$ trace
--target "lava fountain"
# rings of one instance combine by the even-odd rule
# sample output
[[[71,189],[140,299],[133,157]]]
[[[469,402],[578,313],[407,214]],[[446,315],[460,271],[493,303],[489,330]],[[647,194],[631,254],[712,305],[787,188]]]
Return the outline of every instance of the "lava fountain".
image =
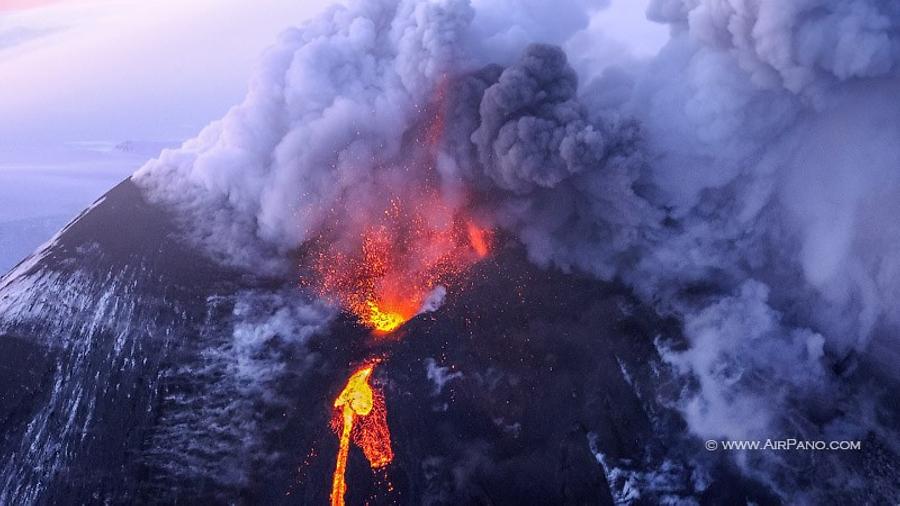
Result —
[[[442,108],[438,106],[422,127],[411,134],[403,160],[379,170],[379,188],[386,190],[380,195],[365,194],[347,197],[354,204],[337,207],[312,248],[312,272],[300,282],[324,299],[334,303],[350,313],[379,340],[398,335],[394,332],[420,312],[438,287],[451,288],[470,267],[491,253],[491,232],[477,223],[469,214],[464,198],[445,199],[437,178],[436,161],[444,128]],[[373,469],[383,468],[393,460],[384,396],[368,384],[374,368],[384,357],[371,360],[352,373],[333,405],[335,412],[330,426],[340,439],[331,492],[331,505],[343,505],[347,488],[345,477],[351,441],[360,447]],[[439,91],[438,103],[443,104],[443,85]]]
[[[426,108],[423,121],[406,135],[402,159],[393,161],[377,171],[373,184],[384,191],[347,197],[350,204],[336,210],[319,241],[320,246],[314,256],[314,273],[304,282],[324,299],[335,302],[356,316],[361,323],[371,328],[376,336],[389,335],[419,312],[427,298],[438,285],[449,282],[490,252],[489,233],[468,216],[463,196],[458,195],[450,202],[444,197],[436,166],[445,129],[445,107],[447,83],[445,79],[438,85],[434,105]]]
[[[365,227],[361,235],[361,247],[356,255],[331,247],[320,252],[315,263],[319,283],[316,287],[320,294],[335,301],[351,312],[379,338],[386,337],[418,313],[431,292],[443,283],[448,283],[489,253],[489,232],[474,223],[455,214],[432,195],[430,199],[422,196],[409,204],[394,198],[378,224]],[[354,372],[334,402],[335,414],[331,426],[340,437],[331,493],[331,505],[343,505],[347,487],[345,482],[346,468],[351,440],[361,448],[373,469],[381,468],[392,462],[393,456],[383,394],[372,389],[369,382],[375,363],[371,363]]]
[[[337,303],[356,316],[361,323],[371,328],[376,336],[387,336],[419,312],[427,298],[437,286],[451,282],[489,252],[489,233],[473,221],[465,219],[442,202],[437,195],[427,193],[412,199],[393,198],[376,223],[365,226],[357,239],[361,246],[354,252],[342,251],[337,244],[321,251],[315,258],[316,283],[313,287],[320,295]]]

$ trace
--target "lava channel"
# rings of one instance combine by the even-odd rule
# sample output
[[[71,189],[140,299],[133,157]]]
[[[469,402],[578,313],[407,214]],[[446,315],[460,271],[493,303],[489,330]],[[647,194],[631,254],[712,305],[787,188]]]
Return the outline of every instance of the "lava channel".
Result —
[[[361,448],[372,469],[379,469],[389,464],[394,458],[387,421],[384,396],[371,388],[369,381],[375,365],[371,364],[362,367],[353,373],[344,388],[334,402],[335,416],[332,422],[333,429],[340,434],[340,442],[333,479],[331,495],[331,506],[344,506],[347,487],[345,479],[347,462],[351,441]]]

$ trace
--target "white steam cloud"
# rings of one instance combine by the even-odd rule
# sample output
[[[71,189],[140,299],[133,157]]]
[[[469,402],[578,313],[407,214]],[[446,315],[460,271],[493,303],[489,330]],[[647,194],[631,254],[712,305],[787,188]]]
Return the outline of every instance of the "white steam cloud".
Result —
[[[672,29],[670,42],[650,61],[621,58],[613,65],[580,56],[577,65],[589,80],[581,82],[559,46],[585,48],[592,11],[605,5],[579,1],[529,2],[370,0],[335,9],[303,27],[285,33],[266,54],[245,101],[178,150],[167,151],[134,176],[154,200],[176,207],[207,252],[225,262],[270,274],[285,269],[287,255],[315,234],[335,207],[369,205],[396,172],[404,141],[442,84],[450,83],[446,137],[437,168],[447,200],[460,206],[459,189],[476,196],[477,211],[518,236],[534,261],[628,283],[641,298],[682,319],[687,350],[674,351],[662,335],[660,349],[675,370],[696,381],[680,402],[690,429],[700,436],[739,439],[876,435],[887,447],[898,444],[876,377],[898,383],[900,312],[893,302],[900,293],[900,142],[900,4],[874,0],[656,0],[647,14]],[[796,475],[797,463],[760,455],[741,463],[790,501],[816,501]],[[816,473],[835,488],[857,486],[831,472],[831,464],[819,462]]]

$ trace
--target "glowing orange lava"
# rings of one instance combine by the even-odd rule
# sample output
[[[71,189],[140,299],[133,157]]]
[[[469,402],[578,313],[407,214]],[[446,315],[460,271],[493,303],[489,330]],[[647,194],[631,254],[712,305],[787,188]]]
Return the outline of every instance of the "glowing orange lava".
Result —
[[[444,103],[448,80],[444,79],[437,88],[436,106],[423,108],[425,119],[404,141],[403,157],[372,173],[365,191],[347,193],[342,206],[334,206],[310,248],[313,272],[301,280],[302,284],[351,313],[377,336],[388,336],[421,311],[427,299],[440,286],[450,287],[472,265],[489,255],[491,248],[490,232],[469,219],[465,195],[448,191],[454,197],[445,201],[440,176],[437,171],[440,144],[444,134]],[[383,394],[368,384],[378,358],[353,373],[334,403],[335,412],[330,425],[340,438],[331,494],[331,506],[344,505],[347,488],[345,477],[351,441],[361,448],[372,469],[383,468],[394,459]]]
[[[445,200],[437,167],[445,131],[446,102],[450,81],[444,76],[436,86],[433,102],[422,108],[422,121],[410,131],[401,158],[373,174],[372,188],[381,189],[347,202],[344,206],[332,210],[332,220],[319,237],[313,273],[302,281],[322,297],[337,303],[380,336],[390,334],[418,313],[428,296],[438,285],[447,284],[473,264],[488,255],[490,250],[489,234],[466,216],[465,197],[456,193],[452,203]]]
[[[370,311],[366,320],[376,332],[388,333],[398,328],[410,318],[399,312],[383,311],[374,301],[365,301]]]
[[[418,313],[429,294],[440,284],[446,284],[489,253],[488,232],[459,216],[434,193],[421,195],[409,202],[396,198],[392,199],[388,208],[374,223],[365,227],[357,241],[358,249],[334,244],[318,253],[315,263],[314,289],[322,296],[338,302],[378,335],[385,335],[395,330]]]
[[[481,258],[483,258],[487,256],[489,252],[489,244],[488,231],[478,227],[475,223],[469,222],[467,225],[467,232],[469,241],[477,255]]]
[[[369,380],[375,365],[367,365],[354,372],[349,379],[345,387],[333,403],[337,414],[332,422],[333,428],[340,433],[339,449],[333,479],[331,498],[331,506],[343,506],[347,487],[345,482],[346,466],[351,440],[361,448],[373,469],[385,466],[393,460],[393,455],[387,423],[384,399],[380,393],[373,390],[369,384]],[[354,431],[356,416],[361,417],[359,428]]]

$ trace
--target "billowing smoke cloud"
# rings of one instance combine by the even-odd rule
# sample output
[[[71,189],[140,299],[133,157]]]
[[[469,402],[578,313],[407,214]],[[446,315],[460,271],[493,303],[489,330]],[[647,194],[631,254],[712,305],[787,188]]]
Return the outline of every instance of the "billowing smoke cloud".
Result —
[[[896,28],[900,7],[893,3],[861,0],[849,1],[830,0],[777,2],[764,0],[715,2],[700,0],[655,0],[648,11],[651,18],[672,24],[679,30],[687,30],[693,38],[708,47],[728,51],[746,74],[760,87],[783,87],[791,92],[798,93],[857,78],[878,78],[893,74],[898,63],[898,36]]]
[[[284,269],[284,253],[300,245],[321,227],[330,211],[339,202],[353,201],[361,209],[373,198],[369,183],[391,184],[390,171],[403,144],[403,133],[419,120],[424,106],[433,100],[436,86],[450,72],[479,66],[492,57],[502,58],[510,49],[486,49],[478,44],[495,38],[513,46],[538,22],[511,18],[501,24],[497,11],[489,9],[477,18],[472,6],[465,0],[427,2],[380,0],[354,3],[349,8],[337,7],[302,28],[282,33],[278,43],[265,54],[245,100],[178,150],[168,151],[137,174],[137,178],[161,201],[175,202],[190,215],[199,240],[212,254],[228,263],[272,271]],[[549,42],[561,42],[561,36],[589,22],[581,1],[559,2],[553,13],[566,23],[562,30],[545,30],[542,36]],[[546,9],[538,0],[516,4],[515,12],[545,14]]]
[[[473,15],[468,3],[451,1],[439,3],[360,2],[350,9],[335,9],[303,28],[282,34],[278,44],[267,52],[244,102],[179,150],[166,152],[137,176],[159,199],[177,202],[190,213],[202,244],[224,261],[245,266],[260,265],[269,271],[283,268],[283,253],[305,241],[324,221],[326,212],[343,198],[364,198],[363,188],[380,164],[395,156],[400,146],[399,132],[404,132],[419,106],[427,101],[433,83],[456,59],[462,31]]]
[[[456,149],[452,163],[463,177],[488,196],[484,199],[499,223],[518,234],[528,246],[532,259],[542,264],[553,262],[565,268],[577,266],[609,279],[614,276],[616,259],[637,242],[640,227],[652,224],[660,215],[632,190],[644,161],[638,149],[639,133],[636,124],[611,118],[607,121],[591,120],[587,110],[577,97],[577,78],[560,48],[543,45],[530,45],[524,51],[520,60],[504,69],[490,68],[466,78],[456,101],[457,107],[449,121],[451,132],[449,144]]]
[[[633,94],[626,107],[644,127],[647,154],[653,161],[642,176],[656,205],[667,208],[670,225],[645,244],[638,264],[619,273],[647,297],[658,297],[684,316],[689,351],[667,355],[674,365],[698,379],[698,390],[685,398],[684,409],[692,429],[705,437],[764,438],[775,432],[810,439],[864,438],[868,432],[881,434],[890,446],[898,440],[895,432],[885,430],[898,415],[882,402],[890,392],[870,383],[871,374],[897,382],[897,311],[891,303],[898,287],[894,201],[900,192],[896,139],[900,131],[896,96],[900,12],[896,5],[870,1],[752,2],[659,1],[651,6],[650,15],[673,25],[673,39],[649,67],[630,74]],[[777,468],[766,477],[782,494],[799,494],[790,468],[813,465],[810,460],[783,461],[772,454],[760,454],[745,462],[747,469]],[[849,483],[834,484],[844,473],[819,463],[814,480],[850,489]]]
[[[660,336],[659,348],[673,369],[693,382],[678,402],[693,433],[705,438],[867,439],[896,446],[895,417],[874,377],[897,384],[899,312],[892,303],[900,290],[900,226],[895,218],[900,194],[900,86],[900,5],[874,0],[659,0],[651,3],[649,17],[672,26],[671,42],[651,61],[606,67],[581,83],[558,45],[585,38],[591,7],[580,1],[555,2],[552,17],[538,0],[511,7],[505,2],[371,0],[336,9],[304,27],[285,33],[266,55],[245,101],[180,149],[168,151],[135,175],[153,199],[177,207],[200,245],[221,261],[270,274],[285,270],[290,253],[331,223],[336,209],[378,210],[382,196],[412,180],[437,185],[452,206],[465,206],[518,236],[538,264],[576,270],[628,284],[641,298],[683,321],[683,336]],[[760,453],[739,458],[743,467],[792,501],[815,501],[814,489],[793,470],[814,465],[817,478],[835,488],[857,487],[830,469],[836,462],[796,461]],[[438,98],[443,97],[445,135],[436,164],[438,183],[402,161]]]

